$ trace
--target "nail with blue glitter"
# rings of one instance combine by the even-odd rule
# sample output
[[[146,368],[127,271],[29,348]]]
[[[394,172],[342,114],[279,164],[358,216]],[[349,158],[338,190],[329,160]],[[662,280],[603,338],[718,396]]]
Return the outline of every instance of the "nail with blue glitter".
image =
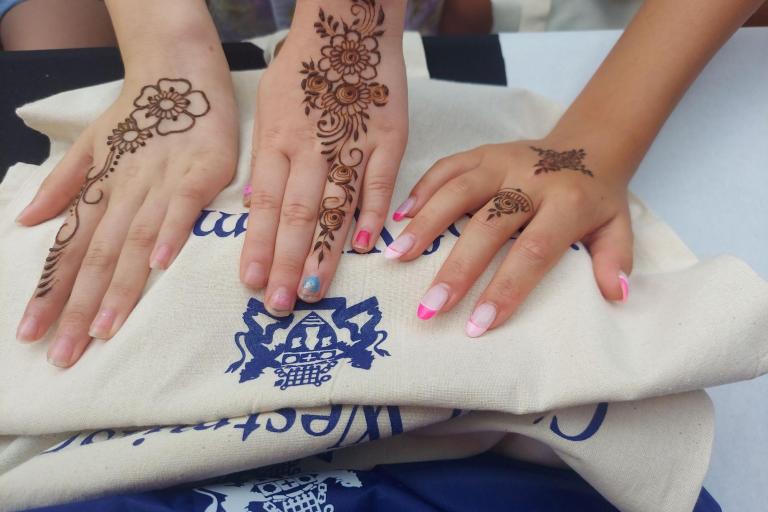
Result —
[[[321,288],[321,284],[319,276],[308,276],[303,280],[301,292],[302,298],[312,298],[318,295]]]

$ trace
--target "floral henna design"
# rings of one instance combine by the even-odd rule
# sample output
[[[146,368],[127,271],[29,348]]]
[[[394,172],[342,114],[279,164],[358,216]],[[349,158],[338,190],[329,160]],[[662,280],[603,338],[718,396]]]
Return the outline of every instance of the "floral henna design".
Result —
[[[335,232],[341,228],[347,214],[344,207],[353,205],[355,188],[364,154],[360,148],[347,146],[356,144],[362,135],[367,134],[370,105],[378,107],[386,105],[389,94],[388,86],[373,81],[378,75],[377,68],[382,58],[378,50],[379,38],[383,35],[384,11],[374,0],[351,0],[350,11],[353,17],[350,23],[319,10],[318,20],[314,25],[316,33],[327,43],[320,50],[321,58],[317,61],[302,62],[302,75],[301,86],[304,93],[304,112],[308,117],[314,111],[321,113],[317,125],[317,135],[322,141],[322,153],[330,164],[328,181],[340,188],[343,195],[326,197],[322,200],[319,218],[320,232],[312,251],[317,253],[318,265],[324,260],[326,250],[331,250],[330,242],[335,240]]]
[[[530,148],[538,154],[541,158],[534,166],[536,175],[553,171],[559,171],[563,169],[578,171],[590,177],[594,177],[593,173],[582,162],[586,155],[585,149],[576,149],[560,152],[553,150],[540,148],[531,146]]]
[[[50,250],[34,297],[41,298],[51,291],[55,282],[55,273],[65,249],[74,237],[80,226],[80,208],[82,204],[97,204],[104,198],[104,191],[95,185],[106,180],[115,171],[123,154],[134,153],[156,134],[161,136],[188,131],[194,126],[196,119],[208,113],[211,107],[206,96],[202,91],[193,90],[189,80],[162,78],[156,84],[143,87],[140,94],[134,101],[135,108],[123,122],[119,122],[106,141],[109,151],[104,163],[100,168],[92,167],[87,171],[85,182],[69,208],[69,217],[57,232],[53,246]]]
[[[492,198],[493,205],[487,211],[488,215],[486,220],[490,220],[497,217],[504,215],[519,213],[529,213],[533,211],[533,203],[530,197],[520,189],[514,188],[505,188],[498,191],[496,195]]]

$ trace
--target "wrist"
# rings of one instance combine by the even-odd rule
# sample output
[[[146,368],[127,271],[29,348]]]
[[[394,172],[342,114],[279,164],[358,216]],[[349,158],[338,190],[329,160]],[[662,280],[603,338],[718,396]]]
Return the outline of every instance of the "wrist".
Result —
[[[322,22],[320,15],[321,9],[327,21],[332,16],[334,22],[338,22],[341,31],[345,21],[352,29],[354,20],[359,19],[361,24],[365,22],[367,14],[366,9],[362,8],[363,3],[357,4],[349,0],[301,0],[297,2],[290,29],[288,40],[292,39],[298,42],[309,41],[316,44],[318,35],[316,24]],[[370,15],[371,22],[375,24],[381,19],[381,23],[376,26],[376,30],[382,32],[378,37],[380,44],[385,48],[393,47],[401,50],[405,19],[406,0],[372,0],[371,5]]]

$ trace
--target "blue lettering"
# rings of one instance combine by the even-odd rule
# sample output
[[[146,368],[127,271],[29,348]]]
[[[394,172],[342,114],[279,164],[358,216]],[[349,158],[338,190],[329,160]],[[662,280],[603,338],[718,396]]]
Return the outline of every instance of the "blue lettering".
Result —
[[[193,430],[199,431],[206,430],[212,427],[214,431],[220,428],[229,424],[229,418],[223,418],[215,422],[205,423],[201,423],[194,426]]]
[[[115,431],[110,429],[106,429],[104,430],[99,430],[92,433],[85,437],[80,444],[82,446],[88,445],[94,442],[94,440],[98,435],[102,433],[106,433],[106,440],[110,439],[115,435]]]
[[[47,450],[42,452],[42,454],[51,453],[57,452],[65,448],[78,438],[80,435],[80,433],[77,433],[59,444]]]
[[[581,433],[572,436],[564,433],[560,430],[557,419],[557,416],[553,416],[550,425],[550,430],[562,438],[571,441],[583,441],[593,436],[600,428],[606,416],[608,407],[608,403],[603,402],[598,404],[594,414],[590,422],[587,426]]]
[[[268,418],[266,424],[266,430],[270,432],[278,433],[282,433],[287,431],[291,429],[295,421],[296,417],[296,410],[291,408],[283,408],[273,412],[280,415],[285,419],[285,423],[282,427],[278,428],[273,424],[272,418]]]
[[[235,424],[234,428],[243,430],[242,441],[246,441],[247,439],[253,431],[257,430],[260,425],[257,421],[259,413],[249,415],[245,422],[246,423]]]
[[[302,414],[301,421],[304,431],[309,435],[317,437],[328,435],[336,426],[342,413],[342,406],[338,405],[331,406],[330,414],[326,415],[314,414]],[[317,431],[312,428],[313,422],[323,422],[327,422],[327,423],[324,429]]]

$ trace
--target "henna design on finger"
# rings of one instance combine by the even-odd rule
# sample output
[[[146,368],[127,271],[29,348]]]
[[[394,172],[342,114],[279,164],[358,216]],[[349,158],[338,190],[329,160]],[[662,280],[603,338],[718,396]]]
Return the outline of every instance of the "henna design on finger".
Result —
[[[383,35],[384,11],[374,0],[351,0],[350,11],[353,17],[349,23],[319,10],[318,20],[314,25],[316,33],[327,43],[319,50],[322,56],[316,64],[313,59],[302,63],[301,87],[304,92],[304,112],[308,117],[314,111],[321,112],[316,127],[323,148],[321,152],[330,164],[328,181],[341,189],[341,196],[329,196],[322,199],[319,217],[320,231],[312,252],[317,253],[318,267],[331,247],[330,242],[335,240],[335,233],[342,227],[346,214],[345,207],[352,207],[360,166],[364,159],[364,152],[359,147],[347,147],[358,142],[368,131],[367,123],[370,119],[369,109],[371,105],[378,107],[386,105],[389,95],[388,86],[374,81],[381,58],[378,48],[378,40]]]
[[[133,103],[136,108],[114,129],[106,141],[109,151],[104,163],[101,167],[91,167],[86,174],[85,182],[69,207],[69,217],[59,229],[45,262],[44,268],[35,293],[36,298],[42,298],[51,291],[56,281],[55,274],[65,249],[73,239],[80,226],[80,208],[82,204],[96,205],[104,198],[105,192],[97,184],[106,180],[116,170],[121,158],[127,153],[132,154],[145,145],[155,135],[164,136],[173,133],[186,132],[194,126],[198,117],[202,117],[210,111],[210,105],[206,95],[201,91],[192,89],[191,83],[185,79],[175,79],[161,78],[156,84],[144,86]]]
[[[574,149],[562,152],[530,146],[530,148],[538,154],[541,158],[534,166],[535,170],[534,174],[546,173],[566,169],[580,172],[590,177],[594,177],[593,173],[582,162],[586,155],[585,149]]]
[[[533,203],[530,197],[520,189],[516,188],[505,188],[498,191],[491,200],[493,204],[487,211],[488,215],[486,220],[490,220],[494,218],[517,213],[529,213],[533,211]]]

